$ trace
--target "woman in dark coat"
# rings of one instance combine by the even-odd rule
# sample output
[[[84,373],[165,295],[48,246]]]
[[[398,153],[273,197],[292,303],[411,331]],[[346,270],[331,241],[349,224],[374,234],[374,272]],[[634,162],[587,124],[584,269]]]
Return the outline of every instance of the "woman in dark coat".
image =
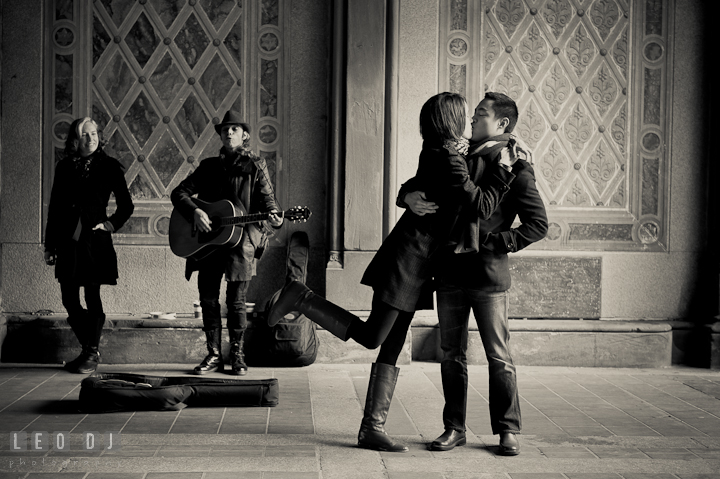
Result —
[[[120,162],[106,155],[102,148],[105,142],[101,140],[97,125],[91,118],[85,117],[74,121],[70,127],[64,151],[65,157],[57,163],[49,206],[45,237],[45,262],[49,265],[55,265],[55,276],[60,284],[63,305],[68,313],[68,322],[82,346],[82,352],[77,358],[64,366],[68,371],[83,374],[94,372],[100,359],[98,348],[105,316],[100,295],[100,284],[116,285],[118,276],[117,261],[111,235],[123,226],[133,213],[134,207],[124,176],[124,169]],[[106,211],[111,193],[115,196],[117,208],[109,218]],[[87,310],[81,306],[79,288],[83,287]]]
[[[507,189],[513,175],[500,167],[492,177],[485,192],[470,181],[464,157],[472,131],[471,114],[464,98],[460,94],[442,93],[429,99],[420,111],[420,131],[424,141],[416,176],[423,185],[422,191],[438,205],[437,213],[421,216],[406,211],[383,243],[366,270],[361,282],[373,288],[372,311],[365,322],[338,306],[316,295],[300,282],[294,282],[286,286],[270,312],[268,321],[271,326],[290,311],[298,311],[343,340],[350,338],[369,349],[381,347],[377,360],[372,367],[364,415],[357,443],[362,447],[384,451],[405,452],[408,448],[393,441],[383,430],[399,370],[395,365],[402,349],[414,312],[419,309],[432,309],[432,302],[420,302],[424,292],[431,291],[431,263],[436,250],[447,243],[461,205],[471,205],[486,217],[492,213]]]

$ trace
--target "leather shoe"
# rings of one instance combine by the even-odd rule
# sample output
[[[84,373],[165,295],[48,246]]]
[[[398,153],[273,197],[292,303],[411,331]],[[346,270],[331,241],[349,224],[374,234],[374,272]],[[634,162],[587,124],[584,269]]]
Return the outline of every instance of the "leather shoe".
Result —
[[[457,431],[453,429],[446,429],[444,433],[431,443],[430,449],[436,451],[447,451],[451,450],[457,446],[461,446],[466,444],[466,436],[465,432]]]
[[[500,444],[499,446],[501,455],[510,456],[514,456],[520,454],[520,445],[514,433],[506,432],[500,434]]]

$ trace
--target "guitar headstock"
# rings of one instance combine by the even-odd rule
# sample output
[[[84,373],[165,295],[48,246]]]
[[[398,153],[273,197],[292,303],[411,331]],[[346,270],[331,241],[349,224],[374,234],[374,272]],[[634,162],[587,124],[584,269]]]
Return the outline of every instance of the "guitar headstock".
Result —
[[[305,206],[304,207],[296,206],[284,212],[284,218],[291,221],[296,222],[304,222],[308,220],[312,214],[309,208]]]

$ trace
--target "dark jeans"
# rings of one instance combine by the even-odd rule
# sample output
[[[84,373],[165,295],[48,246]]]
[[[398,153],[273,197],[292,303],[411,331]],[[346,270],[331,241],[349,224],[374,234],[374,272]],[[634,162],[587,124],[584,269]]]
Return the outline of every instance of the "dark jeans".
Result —
[[[198,287],[203,317],[203,331],[217,330],[222,328],[220,299],[220,287],[224,273],[224,267],[209,267],[198,270]],[[228,281],[226,290],[227,320],[227,330],[243,330],[247,329],[246,297],[250,281]]]
[[[467,350],[469,314],[472,307],[488,361],[490,417],[493,434],[506,432],[519,433],[521,429],[521,417],[515,367],[513,363],[509,346],[508,307],[507,292],[488,292],[444,285],[437,290],[438,311],[443,357],[441,369],[445,402],[443,420],[445,428],[465,431],[468,380],[466,354]]]

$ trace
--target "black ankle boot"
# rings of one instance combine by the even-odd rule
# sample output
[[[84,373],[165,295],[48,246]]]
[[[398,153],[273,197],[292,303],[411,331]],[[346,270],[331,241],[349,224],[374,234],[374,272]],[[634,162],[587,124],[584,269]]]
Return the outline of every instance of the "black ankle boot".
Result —
[[[229,330],[230,336],[230,353],[231,369],[229,374],[234,375],[243,376],[247,374],[247,365],[246,365],[243,351],[244,347],[244,338],[245,330]]]
[[[208,354],[198,366],[194,368],[194,374],[202,375],[217,371],[223,371],[223,363],[221,353],[221,329],[216,329],[218,330],[205,331]]]
[[[95,372],[100,361],[100,354],[97,347],[93,346],[85,346],[80,356],[76,359],[77,363],[73,372],[80,374],[87,374]]]
[[[81,353],[74,359],[68,362],[63,365],[63,368],[69,372],[76,373],[78,373],[78,367],[84,360],[84,354],[82,350]]]

